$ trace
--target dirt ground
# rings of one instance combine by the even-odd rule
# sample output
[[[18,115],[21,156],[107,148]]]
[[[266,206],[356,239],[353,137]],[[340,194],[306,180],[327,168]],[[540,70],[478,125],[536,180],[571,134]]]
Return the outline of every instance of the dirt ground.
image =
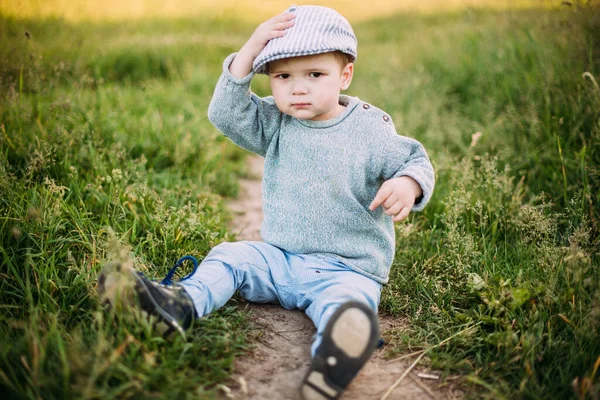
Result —
[[[256,347],[252,354],[238,360],[236,364],[236,373],[229,385],[222,387],[225,398],[261,400],[301,400],[298,389],[300,383],[310,364],[310,345],[315,329],[309,318],[300,311],[290,311],[275,305],[248,304],[255,335]],[[384,359],[385,347],[378,350],[340,398],[344,400],[363,400],[380,399],[398,380],[410,366],[417,356],[392,361]],[[239,198],[228,205],[234,214],[233,228],[239,240],[261,240],[259,232],[262,219],[261,182],[263,167],[263,159],[257,156],[249,158],[250,178],[241,180],[241,192]],[[388,400],[411,399],[456,399],[462,397],[462,393],[449,383],[429,378],[420,378],[418,374],[427,374],[439,377],[439,372],[431,371],[418,364],[388,396]],[[380,315],[380,325],[383,338],[387,330],[402,326],[404,321]]]

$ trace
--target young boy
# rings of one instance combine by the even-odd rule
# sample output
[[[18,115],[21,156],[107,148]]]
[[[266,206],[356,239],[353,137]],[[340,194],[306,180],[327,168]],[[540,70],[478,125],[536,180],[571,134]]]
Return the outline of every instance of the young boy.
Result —
[[[336,399],[370,357],[379,339],[377,312],[382,284],[387,282],[395,248],[394,223],[405,218],[411,210],[421,210],[430,198],[434,184],[434,172],[424,149],[417,141],[398,135],[389,116],[375,107],[354,97],[339,95],[351,84],[357,52],[357,41],[349,23],[333,9],[314,6],[293,6],[288,11],[261,24],[240,51],[227,57],[209,108],[209,117],[213,124],[236,144],[266,158],[263,183],[264,217],[261,233],[264,242],[224,243],[214,247],[194,272],[173,286],[170,281],[171,273],[161,285],[130,269],[113,264],[107,265],[99,280],[99,292],[109,299],[115,273],[132,277],[141,308],[158,316],[174,330],[183,332],[195,318],[205,316],[225,304],[237,289],[246,300],[259,303],[278,302],[286,309],[303,309],[318,329],[312,348],[312,364],[301,386],[304,399]],[[272,96],[261,99],[249,90],[254,72],[269,75]]]

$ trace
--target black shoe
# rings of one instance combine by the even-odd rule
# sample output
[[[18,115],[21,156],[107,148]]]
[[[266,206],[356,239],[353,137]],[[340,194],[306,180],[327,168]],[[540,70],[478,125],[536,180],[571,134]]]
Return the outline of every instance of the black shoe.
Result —
[[[337,399],[368,360],[379,342],[379,329],[376,315],[368,306],[357,302],[348,302],[338,308],[328,322],[322,337],[322,341],[314,357],[309,371],[305,377],[300,389],[302,396],[305,400],[324,400]]]
[[[131,266],[117,262],[110,262],[105,265],[98,278],[98,293],[103,304],[108,304],[112,306],[127,305],[135,305],[136,296],[140,308],[166,324],[168,328],[165,336],[174,331],[179,332],[185,339],[185,330],[189,328],[196,315],[192,299],[180,285],[172,285],[171,280],[178,266],[186,259],[192,259],[195,265],[194,272],[197,267],[197,261],[190,256],[186,256],[179,260],[164,280],[159,283],[149,279],[140,272],[135,271]]]

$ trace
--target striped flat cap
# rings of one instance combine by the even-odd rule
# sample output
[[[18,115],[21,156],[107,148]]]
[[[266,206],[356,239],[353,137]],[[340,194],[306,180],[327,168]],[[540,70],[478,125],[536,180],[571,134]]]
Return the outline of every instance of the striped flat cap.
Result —
[[[267,64],[272,61],[285,58],[319,54],[334,51],[340,51],[351,56],[353,63],[357,57],[357,40],[350,24],[344,17],[334,10],[326,7],[305,5],[307,6],[292,6],[287,11],[296,15],[294,26],[287,29],[286,35],[270,40],[255,60],[253,66],[255,73],[268,74]]]

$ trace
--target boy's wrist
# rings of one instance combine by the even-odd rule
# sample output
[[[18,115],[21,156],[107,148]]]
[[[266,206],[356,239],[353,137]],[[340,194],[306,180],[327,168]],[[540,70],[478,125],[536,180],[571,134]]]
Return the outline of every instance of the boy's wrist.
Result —
[[[229,68],[230,73],[236,78],[241,79],[247,76],[252,70],[252,66],[254,59],[250,53],[242,47],[236,55]]]
[[[243,45],[239,52],[245,55],[253,60],[257,57],[265,46],[265,44],[260,44],[254,43],[253,38],[251,38]]]

